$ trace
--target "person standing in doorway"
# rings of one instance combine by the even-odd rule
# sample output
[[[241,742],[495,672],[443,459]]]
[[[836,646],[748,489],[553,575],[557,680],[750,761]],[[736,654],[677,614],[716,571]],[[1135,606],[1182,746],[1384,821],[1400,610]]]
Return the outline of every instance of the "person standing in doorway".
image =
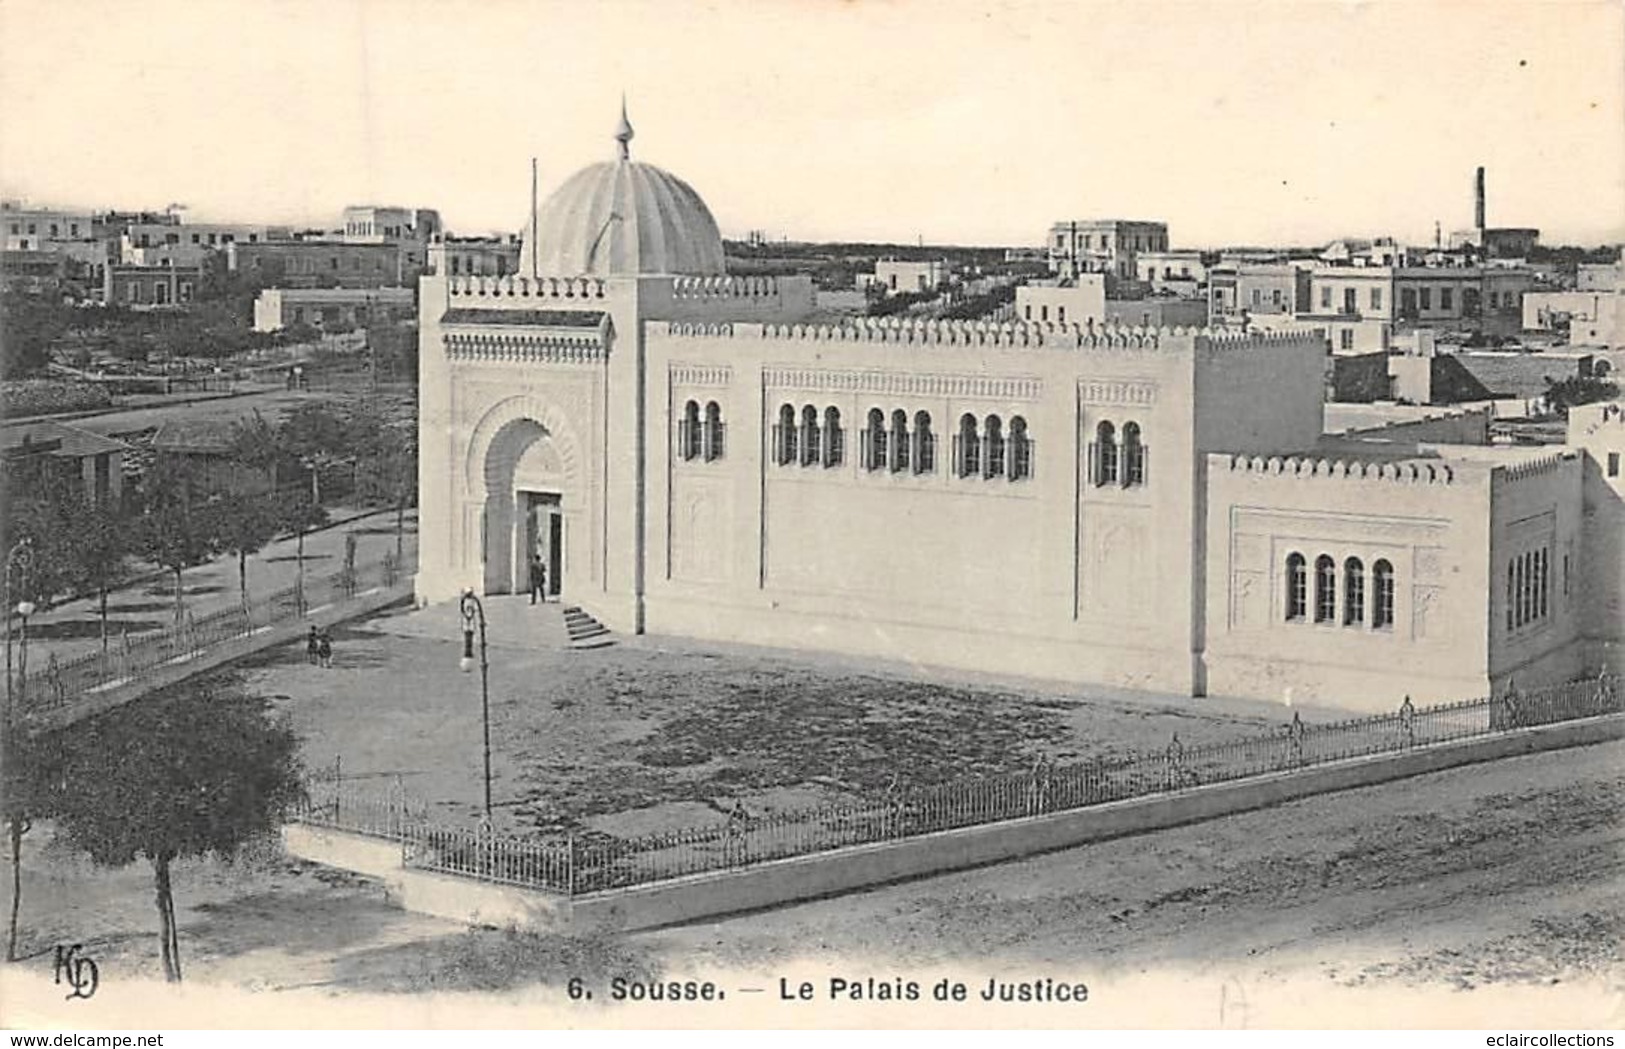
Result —
[[[539,553],[533,555],[529,571],[529,577],[532,605],[537,603],[538,597],[544,604],[547,600],[547,574],[546,567]]]

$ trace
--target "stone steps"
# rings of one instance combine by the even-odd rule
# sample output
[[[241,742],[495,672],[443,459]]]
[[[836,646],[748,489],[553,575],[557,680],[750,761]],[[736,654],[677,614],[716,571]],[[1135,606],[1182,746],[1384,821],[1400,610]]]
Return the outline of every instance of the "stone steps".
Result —
[[[565,606],[563,610],[564,624],[570,639],[570,646],[575,649],[586,649],[602,647],[614,644],[614,638],[609,630],[587,612],[576,606]]]

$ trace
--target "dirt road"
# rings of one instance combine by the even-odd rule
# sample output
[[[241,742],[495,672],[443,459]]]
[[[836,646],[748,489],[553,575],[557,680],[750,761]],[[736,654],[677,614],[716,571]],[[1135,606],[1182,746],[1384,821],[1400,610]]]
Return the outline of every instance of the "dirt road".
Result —
[[[1612,743],[1479,765],[1010,863],[708,924],[644,934],[635,940],[671,960],[766,972],[865,960],[872,966],[1003,968],[1107,978],[1166,971],[1208,977],[1245,973],[1252,979],[1312,977],[1324,986],[1457,988],[1585,986],[1625,990],[1625,832],[1625,743]],[[1482,1004],[1492,1010],[1496,996],[1484,990]]]
[[[442,1022],[406,1008],[399,991],[495,992],[489,1010],[549,1009],[551,1014],[481,1012],[482,1022],[615,1022],[567,1001],[561,989],[571,974],[604,984],[616,974],[678,977],[727,971],[729,987],[761,986],[761,1022],[1131,1025],[1618,1027],[1625,977],[1624,741],[1467,767],[1161,832],[709,923],[619,937],[521,937],[495,930],[474,931],[390,908],[373,882],[282,861],[183,864],[175,881],[189,985],[285,992],[259,1001],[270,1023],[291,1022],[283,999],[339,1005],[334,996],[390,994],[396,1023]],[[83,942],[100,960],[110,1008],[122,994],[141,1009],[158,1000],[140,988],[158,973],[149,871],[143,863],[116,873],[96,871],[36,839],[25,850],[25,963],[0,975],[49,985],[49,944]],[[1092,995],[1086,1011],[1018,1013],[844,1012],[814,1017],[773,1001],[780,976],[826,985],[832,972],[851,977],[1049,977],[1087,981]],[[640,1013],[641,1022],[732,1025],[745,1013]]]

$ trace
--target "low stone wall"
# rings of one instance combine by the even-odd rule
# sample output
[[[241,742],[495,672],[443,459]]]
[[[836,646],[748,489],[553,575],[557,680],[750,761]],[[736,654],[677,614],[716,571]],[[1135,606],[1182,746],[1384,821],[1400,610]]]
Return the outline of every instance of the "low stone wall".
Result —
[[[382,877],[391,901],[411,910],[472,923],[531,928],[652,928],[825,896],[908,878],[967,868],[1266,807],[1315,794],[1361,787],[1504,757],[1625,738],[1625,715],[1611,715],[1319,766],[1042,816],[937,833],[899,841],[858,847],[568,899],[556,895],[401,869],[399,846],[383,843],[394,855],[389,860],[373,838],[297,826],[288,828],[283,838],[295,856]]]

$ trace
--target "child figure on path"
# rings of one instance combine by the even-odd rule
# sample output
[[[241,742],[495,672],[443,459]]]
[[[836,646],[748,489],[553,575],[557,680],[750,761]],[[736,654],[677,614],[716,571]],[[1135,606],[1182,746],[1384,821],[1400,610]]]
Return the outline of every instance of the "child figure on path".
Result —
[[[325,631],[319,634],[318,651],[321,666],[326,669],[331,669],[332,651],[332,644],[330,635]]]
[[[319,659],[320,641],[317,627],[312,625],[309,630],[306,649],[307,661],[310,665],[316,665]]]

